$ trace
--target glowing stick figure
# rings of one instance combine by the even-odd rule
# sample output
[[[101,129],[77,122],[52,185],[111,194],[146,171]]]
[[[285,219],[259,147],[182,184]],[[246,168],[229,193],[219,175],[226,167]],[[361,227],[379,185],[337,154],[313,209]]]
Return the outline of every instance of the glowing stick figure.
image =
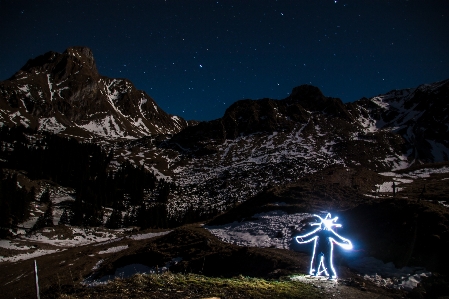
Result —
[[[334,243],[340,246],[344,249],[352,249],[353,247],[351,241],[341,236],[334,231],[331,227],[341,227],[341,224],[336,224],[338,217],[331,218],[331,214],[329,212],[324,219],[317,215],[313,215],[319,218],[322,221],[310,225],[319,227],[314,230],[304,235],[295,237],[296,241],[300,244],[308,243],[314,240],[314,248],[311,262],[310,275],[318,276],[324,272],[326,276],[329,276],[329,279],[336,278],[336,273],[332,263],[333,255],[333,245]]]

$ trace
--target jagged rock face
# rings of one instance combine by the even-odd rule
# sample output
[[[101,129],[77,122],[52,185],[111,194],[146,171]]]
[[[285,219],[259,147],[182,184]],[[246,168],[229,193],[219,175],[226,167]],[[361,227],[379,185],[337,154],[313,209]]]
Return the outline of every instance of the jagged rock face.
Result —
[[[266,99],[256,100],[244,100],[238,101],[231,105],[225,112],[223,117],[217,120],[202,123],[194,128],[191,128],[178,134],[174,139],[177,141],[184,141],[190,143],[197,141],[202,141],[208,139],[216,139],[220,140],[229,139],[234,139],[239,136],[262,132],[269,133],[277,131],[290,132],[299,124],[304,124],[308,122],[312,113],[320,113],[341,119],[351,123],[354,119],[340,99],[335,98],[325,97],[320,90],[316,87],[308,85],[303,85],[293,89],[292,93],[288,98],[281,100]]]
[[[305,109],[304,105],[309,108],[316,109],[323,109],[328,108],[334,105],[334,101],[338,101],[343,105],[340,100],[328,98],[324,97],[319,89],[312,86],[304,85],[294,89],[291,96],[286,99],[280,101],[266,98],[259,100],[250,100],[250,99],[238,101],[231,105],[225,112],[223,117],[219,119],[207,122],[202,122],[197,126],[184,131],[177,135],[173,140],[191,143],[197,141],[202,141],[208,139],[216,139],[221,140],[238,138],[238,136],[261,132],[270,133],[277,131],[290,131],[299,123],[306,123],[309,119],[310,112]],[[318,99],[319,104],[314,106]]]
[[[449,117],[447,112],[449,107],[449,79],[438,83],[422,85],[414,89],[396,90],[390,92],[386,94],[356,102],[357,108],[353,110],[355,115],[363,122],[367,130],[374,132],[387,131],[398,135],[402,137],[404,141],[403,153],[412,161],[414,160],[424,162],[436,162],[449,160]]]
[[[111,79],[98,74],[94,58],[91,50],[84,47],[73,47],[68,49],[63,53],[49,52],[34,59],[29,60],[22,69],[9,79],[0,83],[0,122],[12,125],[21,124],[46,131],[83,137],[102,137],[108,139],[133,138],[157,134],[174,134],[187,127],[188,123],[180,117],[167,115],[145,92],[137,90],[129,80],[123,79]]]
[[[351,116],[347,111],[344,105],[340,99],[328,97],[325,97],[319,89],[319,88],[309,85],[303,85],[294,88],[288,98],[284,100],[289,106],[299,105],[304,109],[315,112],[321,112],[335,116],[341,117],[345,118],[349,120],[353,120]]]
[[[296,108],[298,114],[294,114],[287,110],[287,107],[278,101],[266,99],[256,101],[252,100],[246,100],[237,102],[227,109],[222,119],[226,132],[226,137],[229,139],[234,139],[242,134],[246,135],[257,132],[265,132],[270,133],[278,130],[283,131],[292,129],[295,122],[304,122],[306,119],[302,113],[300,107],[290,107],[291,111],[292,111]]]
[[[238,101],[231,105],[225,112],[223,117],[219,119],[207,122],[202,122],[198,126],[190,128],[179,133],[173,140],[190,143],[210,139],[225,140],[262,132],[269,134],[275,132],[290,132],[300,124],[308,123],[311,119],[311,114],[316,113],[321,113],[342,119],[348,122],[353,120],[353,116],[349,113],[340,99],[325,97],[317,87],[308,85],[305,85],[294,88],[291,94],[288,98],[281,100],[266,99],[256,100],[244,100]]]

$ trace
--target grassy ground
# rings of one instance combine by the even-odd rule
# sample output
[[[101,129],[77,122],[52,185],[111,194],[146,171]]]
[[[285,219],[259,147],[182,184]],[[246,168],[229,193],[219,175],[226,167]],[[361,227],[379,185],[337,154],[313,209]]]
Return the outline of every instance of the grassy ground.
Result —
[[[58,288],[56,287],[47,291],[42,297],[43,298],[116,298],[232,298],[323,298],[323,295],[318,292],[314,286],[295,281],[273,281],[257,278],[251,278],[240,276],[233,278],[223,278],[209,277],[196,274],[181,274],[165,273],[160,275],[136,275],[129,279],[117,279],[109,284],[92,288],[83,287],[79,285],[75,286]]]

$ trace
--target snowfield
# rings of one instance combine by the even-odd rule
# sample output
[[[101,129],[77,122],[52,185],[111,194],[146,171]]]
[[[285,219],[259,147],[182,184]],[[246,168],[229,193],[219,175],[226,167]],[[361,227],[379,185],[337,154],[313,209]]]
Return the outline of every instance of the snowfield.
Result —
[[[273,247],[281,249],[290,249],[292,237],[292,228],[302,227],[300,222],[307,218],[313,217],[313,214],[304,213],[296,214],[288,214],[282,211],[270,211],[272,212],[256,214],[251,218],[257,218],[257,220],[238,222],[217,226],[206,226],[204,227],[224,242],[241,246],[264,247]]]

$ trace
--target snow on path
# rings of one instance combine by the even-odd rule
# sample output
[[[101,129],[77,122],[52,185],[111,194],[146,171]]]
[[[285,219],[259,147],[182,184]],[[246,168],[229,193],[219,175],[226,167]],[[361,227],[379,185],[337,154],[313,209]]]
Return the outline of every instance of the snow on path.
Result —
[[[103,251],[99,251],[98,254],[105,254],[118,252],[124,250],[128,248],[128,245],[122,245],[124,246],[119,246],[108,248],[108,249]]]
[[[173,231],[164,231],[166,232],[151,233],[139,234],[130,236],[129,238],[135,240],[140,240],[153,238],[158,236],[162,236],[167,234]]]
[[[82,245],[86,245],[90,244],[97,245],[101,245],[105,244],[119,241],[123,239],[123,237],[118,237],[118,234],[124,232],[124,229],[120,229],[111,231],[105,231],[90,229],[83,229],[76,227],[66,226],[71,230],[74,237],[69,239],[60,239],[57,235],[50,238],[40,233],[27,237],[22,237],[23,240],[27,240],[37,242],[48,244],[55,246],[62,247],[72,247]],[[167,231],[163,232],[149,233],[133,235],[128,237],[129,239],[138,240],[148,239],[159,236],[166,235],[172,231]],[[4,247],[1,244],[0,242],[0,247]]]
[[[58,252],[64,251],[65,249],[59,250],[61,249],[51,250],[45,250],[39,249],[31,253],[29,253],[19,254],[14,256],[8,257],[4,257],[0,256],[0,262],[16,262],[20,260],[27,260],[33,258]]]
[[[37,233],[34,235],[27,237],[22,237],[23,240],[27,240],[37,242],[48,244],[55,246],[62,247],[73,247],[82,245],[86,245],[94,243],[109,241],[112,239],[116,239],[117,237],[113,232],[103,231],[98,231],[91,229],[84,229],[73,227],[68,226],[68,228],[72,230],[73,238],[67,239],[59,239],[59,236],[57,235],[50,238],[46,236],[41,233]]]

